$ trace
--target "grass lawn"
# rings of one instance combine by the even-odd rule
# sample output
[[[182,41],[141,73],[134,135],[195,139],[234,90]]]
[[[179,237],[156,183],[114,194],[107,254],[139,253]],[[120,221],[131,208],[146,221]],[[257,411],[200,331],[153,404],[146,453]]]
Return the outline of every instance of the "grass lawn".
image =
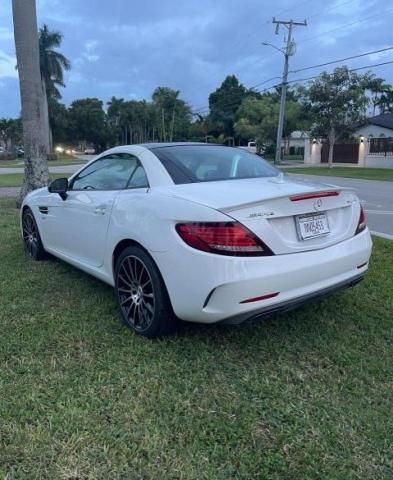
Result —
[[[284,155],[283,158],[283,160],[290,161],[295,161],[300,162],[298,161],[303,161],[304,157],[303,155]],[[266,155],[262,156],[267,160],[272,161],[274,161],[274,157],[275,156],[271,155],[264,156]]]
[[[282,168],[283,171],[287,173],[305,174],[316,175],[331,176],[352,178],[372,180],[393,181],[393,169],[371,168],[340,167],[333,167],[331,170],[327,167],[301,167],[297,168]]]
[[[0,174],[0,187],[17,187],[21,185],[23,180],[23,174],[15,173],[17,174]],[[69,173],[50,173],[50,177],[52,180],[56,178],[66,177],[70,177],[72,175]]]
[[[186,326],[175,336],[151,342],[135,335],[119,322],[112,289],[55,258],[35,264],[24,256],[19,239],[18,221],[13,199],[0,201],[1,308],[0,313],[0,479],[181,479],[188,480],[267,479],[271,480],[360,479],[393,479],[393,392],[392,372],[393,348],[393,243],[376,238],[370,273],[365,281],[355,288],[287,314],[252,325],[237,327]]]

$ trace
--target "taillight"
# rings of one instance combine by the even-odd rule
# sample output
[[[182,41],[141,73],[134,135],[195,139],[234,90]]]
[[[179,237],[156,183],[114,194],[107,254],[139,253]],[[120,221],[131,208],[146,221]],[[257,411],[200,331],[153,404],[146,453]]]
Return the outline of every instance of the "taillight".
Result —
[[[355,235],[365,230],[366,226],[366,220],[364,211],[362,206],[360,206],[360,212],[359,219]]]
[[[268,256],[273,255],[273,252],[251,232],[244,226],[236,222],[225,223],[215,222],[204,223],[195,222],[191,223],[181,223],[176,225],[176,230],[185,243],[194,248],[202,251],[224,255],[235,256]]]

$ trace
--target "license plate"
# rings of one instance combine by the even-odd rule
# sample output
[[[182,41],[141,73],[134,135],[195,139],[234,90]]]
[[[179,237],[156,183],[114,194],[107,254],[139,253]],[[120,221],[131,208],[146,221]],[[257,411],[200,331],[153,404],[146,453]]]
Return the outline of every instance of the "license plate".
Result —
[[[328,221],[326,213],[320,213],[316,214],[309,214],[296,216],[296,222],[298,234],[301,240],[305,240],[321,236],[326,235],[330,232]]]

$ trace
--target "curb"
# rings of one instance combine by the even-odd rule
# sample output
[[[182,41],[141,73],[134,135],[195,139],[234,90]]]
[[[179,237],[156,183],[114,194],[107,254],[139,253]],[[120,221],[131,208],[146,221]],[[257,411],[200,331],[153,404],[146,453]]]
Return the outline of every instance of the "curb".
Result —
[[[393,235],[383,233],[374,231],[370,231],[371,234],[378,237],[393,241]]]

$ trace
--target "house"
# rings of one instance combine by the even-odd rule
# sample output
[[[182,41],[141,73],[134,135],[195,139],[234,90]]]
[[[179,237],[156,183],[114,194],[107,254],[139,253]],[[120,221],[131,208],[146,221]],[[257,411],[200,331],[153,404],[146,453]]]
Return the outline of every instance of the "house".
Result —
[[[362,136],[369,139],[376,138],[393,137],[393,113],[385,113],[367,119],[367,123],[360,127],[355,130],[354,136],[358,137]]]
[[[288,138],[283,138],[282,141],[281,146],[285,154],[294,155],[304,155],[306,143],[309,139],[309,133],[298,130],[299,131],[293,131]]]

